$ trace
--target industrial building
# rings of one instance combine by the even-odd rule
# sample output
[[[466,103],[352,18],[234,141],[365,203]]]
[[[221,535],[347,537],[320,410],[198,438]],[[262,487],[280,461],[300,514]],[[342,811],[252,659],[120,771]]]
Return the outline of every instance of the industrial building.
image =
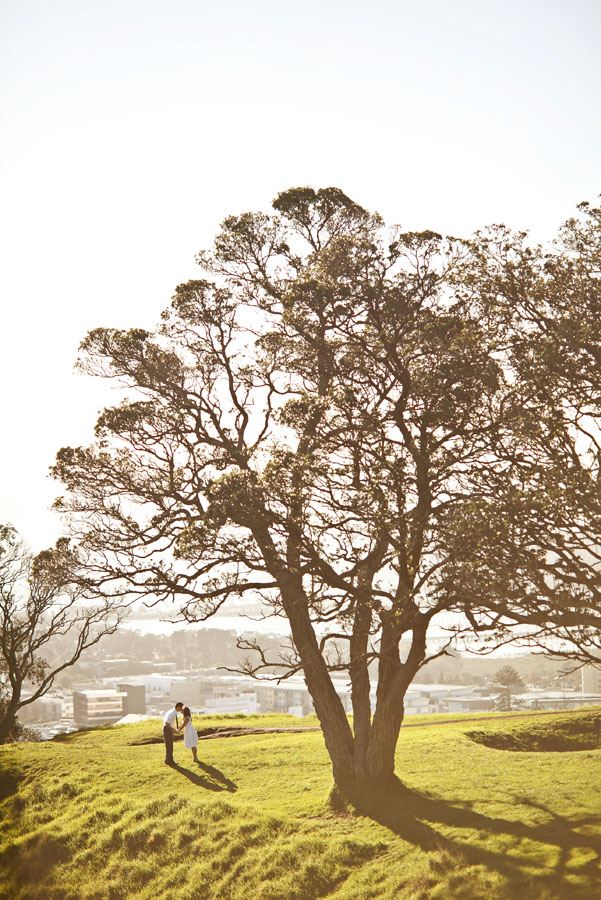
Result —
[[[124,714],[124,701],[128,696],[126,692],[116,690],[107,689],[103,690],[73,691],[73,714],[75,725],[80,728],[89,727],[105,724],[111,724],[122,718]]]

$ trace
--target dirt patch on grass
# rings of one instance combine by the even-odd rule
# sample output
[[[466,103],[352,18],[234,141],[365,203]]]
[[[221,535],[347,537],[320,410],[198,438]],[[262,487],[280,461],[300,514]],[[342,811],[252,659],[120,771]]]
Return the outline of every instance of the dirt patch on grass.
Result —
[[[317,732],[321,730],[319,726],[285,727],[259,728],[261,727],[244,727],[216,726],[203,729],[199,729],[197,733],[200,740],[215,738],[237,737],[255,734]],[[130,744],[135,746],[139,745],[158,744],[163,743],[163,739],[162,734],[137,740],[131,741]],[[184,740],[180,734],[174,737],[174,741]]]

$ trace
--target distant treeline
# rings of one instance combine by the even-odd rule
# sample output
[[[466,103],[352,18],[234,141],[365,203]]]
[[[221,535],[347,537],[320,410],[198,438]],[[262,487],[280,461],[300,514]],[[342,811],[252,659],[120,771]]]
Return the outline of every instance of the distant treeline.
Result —
[[[143,633],[124,628],[112,635],[105,637],[102,642],[84,655],[78,664],[63,673],[57,683],[65,687],[81,681],[114,674],[138,674],[148,670],[144,663],[148,661],[159,663],[175,662],[178,671],[185,671],[223,666],[232,667],[239,665],[249,655],[247,650],[239,650],[236,645],[237,636],[235,631],[212,628],[183,628],[169,635]],[[278,636],[261,635],[261,645],[267,649],[270,656],[277,656],[286,646],[286,639]],[[48,655],[53,657],[61,655],[69,641],[68,636],[54,641]],[[128,660],[127,665],[119,661]]]

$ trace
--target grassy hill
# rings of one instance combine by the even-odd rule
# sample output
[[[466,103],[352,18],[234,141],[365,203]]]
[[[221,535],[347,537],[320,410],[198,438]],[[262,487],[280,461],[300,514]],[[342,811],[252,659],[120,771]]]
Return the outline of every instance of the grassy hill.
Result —
[[[200,766],[193,766],[190,752],[175,744],[176,770],[164,766],[159,724],[151,722],[96,730],[37,744],[0,746],[0,899],[5,900],[260,900],[552,900],[593,900],[601,897],[601,711],[582,713],[488,718],[475,723],[430,717],[422,727],[403,727],[398,750],[398,784],[376,800],[372,817],[336,814],[326,805],[331,783],[330,765],[320,732],[258,734],[212,738],[199,743]],[[237,718],[221,717],[197,722],[199,728],[244,724],[260,727],[315,725],[315,721],[270,716]]]

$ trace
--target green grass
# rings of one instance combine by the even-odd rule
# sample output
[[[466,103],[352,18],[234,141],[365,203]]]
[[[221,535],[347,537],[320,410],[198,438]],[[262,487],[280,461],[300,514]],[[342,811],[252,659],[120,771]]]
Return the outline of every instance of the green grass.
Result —
[[[374,799],[371,817],[335,814],[327,805],[332,773],[320,732],[219,737],[198,743],[201,766],[193,766],[190,753],[178,742],[174,750],[180,769],[164,767],[162,746],[153,742],[161,723],[150,722],[84,732],[40,744],[0,746],[0,899],[5,900],[282,900],[561,900],[601,899],[601,808],[598,785],[601,779],[601,749],[513,753],[483,745],[466,736],[470,724],[451,720],[402,729],[397,758],[398,782]],[[569,720],[571,746],[588,739],[601,718],[597,713],[546,714],[528,719],[478,721],[479,731],[523,737],[531,730],[556,736]],[[291,727],[315,724],[314,720],[272,716],[220,717],[198,719],[198,728],[222,726]]]

